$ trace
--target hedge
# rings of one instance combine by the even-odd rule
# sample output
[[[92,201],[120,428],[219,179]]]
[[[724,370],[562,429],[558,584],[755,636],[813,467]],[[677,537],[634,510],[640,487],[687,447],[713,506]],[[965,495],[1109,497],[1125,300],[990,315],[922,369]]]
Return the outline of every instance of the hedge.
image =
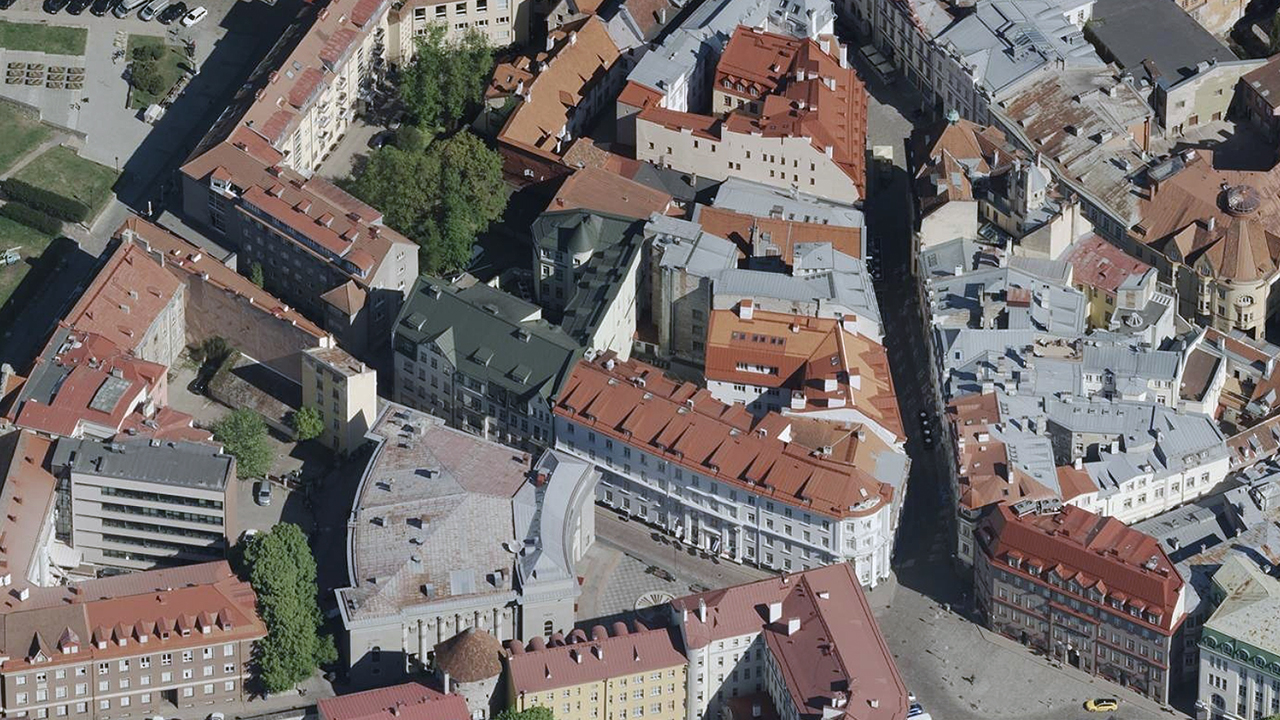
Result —
[[[0,184],[8,198],[12,199],[59,219],[72,222],[83,222],[89,217],[90,208],[82,202],[30,184],[11,177]]]
[[[9,218],[39,231],[52,235],[57,235],[61,233],[64,222],[41,211],[17,202],[9,202],[0,207],[0,215]]]

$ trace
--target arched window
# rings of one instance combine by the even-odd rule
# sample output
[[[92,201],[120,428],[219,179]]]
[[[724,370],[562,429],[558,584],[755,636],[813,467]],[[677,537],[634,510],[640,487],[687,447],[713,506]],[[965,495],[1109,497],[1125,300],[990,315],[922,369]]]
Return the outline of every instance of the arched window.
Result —
[[[554,631],[554,624],[552,620],[548,620],[544,622],[544,630],[543,634],[548,637],[552,635]]]

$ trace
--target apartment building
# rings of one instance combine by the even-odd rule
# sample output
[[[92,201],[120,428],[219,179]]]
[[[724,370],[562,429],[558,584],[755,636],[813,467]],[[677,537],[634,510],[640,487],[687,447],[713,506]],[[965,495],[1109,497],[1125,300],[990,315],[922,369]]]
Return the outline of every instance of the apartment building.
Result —
[[[66,576],[66,567],[79,565],[78,558],[65,542],[68,538],[58,536],[56,529],[59,520],[57,479],[47,468],[47,461],[53,447],[53,441],[26,430],[15,430],[0,437],[0,505],[8,519],[5,525],[6,544],[0,550],[4,571],[2,578],[6,585],[45,587],[59,584]]]
[[[347,528],[348,586],[335,591],[346,635],[341,650],[356,683],[392,682],[432,666],[443,646],[472,628],[499,641],[567,631],[572,627],[579,588],[576,567],[594,539],[593,490],[595,478],[588,465],[575,459],[544,456],[534,464],[526,453],[445,426],[444,420],[394,404],[387,406],[369,434],[375,445],[359,484]],[[474,680],[455,668],[454,679],[465,683]],[[474,694],[464,688],[458,691],[471,701]],[[446,673],[453,666],[439,658]]]
[[[844,47],[832,35],[805,41],[739,26],[724,49],[714,76],[711,114],[697,114],[651,105],[635,115],[636,159],[709,178],[724,179],[731,175],[783,189],[793,188],[833,202],[852,204],[865,194],[866,93],[863,84],[849,64]]]
[[[332,347],[334,338],[317,325],[199,247],[179,236],[137,217],[129,217],[115,233],[122,242],[141,249],[181,284],[184,301],[183,320],[186,344],[196,346],[215,336],[234,338],[234,344],[241,352],[293,380],[301,380],[301,352],[306,349]]]
[[[304,407],[315,407],[319,412],[325,428],[318,439],[328,447],[342,455],[349,455],[366,442],[365,437],[377,415],[377,374],[374,370],[339,348],[310,349],[304,353],[301,388]]]
[[[561,330],[541,318],[541,308],[481,283],[449,283],[425,276],[416,283],[396,325],[394,335],[395,401],[443,417],[450,426],[527,450],[549,446],[553,436],[552,403],[582,351],[577,342]]]
[[[1261,66],[1254,69],[1242,76],[1236,88],[1234,97],[1245,120],[1258,129],[1270,140],[1274,141],[1280,138],[1280,102],[1270,96],[1280,92],[1280,60],[1273,57]]]
[[[878,435],[883,442],[898,446],[906,439],[884,348],[879,342],[878,323],[852,316],[839,319],[757,310],[752,299],[739,299],[733,309],[712,309],[707,335],[707,352],[704,373],[707,390],[716,398],[729,404],[740,403],[755,415],[777,412],[855,423]]]
[[[125,242],[113,248],[96,276],[64,319],[64,324],[84,332],[90,332],[106,338],[139,359],[168,367],[174,364],[185,346],[185,287],[170,275],[141,249]]]
[[[1260,716],[1269,717],[1280,710],[1280,648],[1266,630],[1280,609],[1280,583],[1244,554],[1230,554],[1212,576],[1209,599],[1215,608],[1201,631],[1197,710],[1197,717],[1227,720],[1246,720]]]
[[[722,716],[799,718],[822,714],[835,717],[856,714],[867,720],[894,720],[908,713],[908,693],[853,570],[847,562],[675,599],[670,604],[672,619],[688,659],[687,720]]]
[[[538,302],[571,338],[588,350],[616,352],[623,359],[628,358],[636,335],[644,239],[642,221],[595,211],[567,210],[544,212],[532,224],[534,294]]]
[[[63,439],[58,441],[50,460],[53,470],[65,483],[60,505],[68,515],[71,543],[88,565],[134,571],[222,558],[235,537],[235,459],[212,445],[139,440],[104,442],[82,439]]]
[[[9,417],[15,424],[50,436],[108,438],[126,431],[127,427],[157,429],[156,419],[162,411],[181,417],[179,434],[196,440],[202,433],[192,428],[190,417],[167,408],[167,370],[165,366],[139,359],[101,335],[61,327],[56,329],[39,356],[9,409]]]
[[[602,625],[593,626],[589,635],[584,629],[574,629],[565,637],[546,641],[538,637],[525,646],[515,640],[508,644],[507,673],[507,694],[512,706],[519,711],[538,706],[550,709],[558,720],[599,720],[603,718],[640,717],[661,720],[682,720],[686,718],[687,661],[677,633],[669,628],[630,627],[626,622],[614,622],[612,634]]]
[[[976,604],[988,627],[1071,666],[1124,686],[1161,703],[1168,702],[1172,676],[1182,671],[1172,664],[1176,635],[1187,611],[1185,583],[1157,541],[1111,517],[1101,516],[1070,506],[1046,513],[1001,505],[980,525],[976,535],[979,550],[975,567]]]
[[[704,362],[706,328],[713,297],[712,285],[721,273],[737,266],[740,251],[732,242],[703,230],[698,223],[654,214],[644,226],[649,268],[641,276],[648,279],[648,298],[642,298],[652,332],[642,334],[638,345],[651,355],[676,358],[696,364]]]
[[[1088,323],[1090,328],[1099,329],[1108,328],[1119,303],[1119,291],[1121,286],[1133,280],[1142,285],[1155,282],[1154,269],[1149,265],[1124,253],[1120,248],[1100,237],[1094,236],[1071,247],[1064,257],[1072,266],[1072,284],[1084,294],[1088,308]]]
[[[496,66],[490,94],[490,116],[481,120],[482,124],[501,127],[495,134],[504,155],[514,154],[531,160],[558,163],[575,140],[586,131],[602,109],[616,97],[623,75],[613,68],[623,57],[604,23],[596,16],[590,16],[549,32],[543,52]],[[508,161],[509,171],[522,163]],[[497,87],[504,87],[504,92],[495,92]]]
[[[1238,330],[1256,340],[1264,337],[1266,323],[1280,306],[1280,298],[1270,291],[1280,275],[1280,215],[1275,190],[1280,187],[1280,167],[1261,171],[1219,168],[1211,150],[1192,150],[1169,158],[1147,172],[1139,202],[1141,218],[1130,233],[1131,251],[1159,269],[1162,280],[1172,285],[1177,293],[1179,315],[1226,333]]]
[[[742,406],[724,405],[707,390],[668,378],[656,368],[636,361],[621,362],[608,353],[577,363],[555,404],[557,449],[593,464],[600,471],[596,502],[651,524],[684,542],[718,556],[772,570],[798,570],[835,562],[852,562],[860,582],[873,586],[887,577],[906,480],[905,457],[869,428],[846,431],[840,443],[819,431],[806,436],[807,446],[790,441],[804,422],[773,414],[757,420]]]
[[[418,245],[381,223],[381,213],[319,177],[305,177],[283,165],[285,157],[249,128],[238,128],[228,142],[219,143],[184,165],[184,211],[189,217],[219,233],[238,249],[238,270],[247,276],[256,265],[262,268],[267,291],[290,304],[335,336],[341,346],[358,356],[365,356],[367,348],[377,348],[390,331],[397,312],[418,272]]]
[[[249,678],[254,643],[266,636],[266,628],[256,612],[254,591],[236,577],[224,560],[176,568],[101,578],[58,587],[21,589],[0,617],[5,629],[0,682],[4,715],[14,717],[113,720],[175,715],[203,715],[249,698],[245,685]]]
[[[446,40],[458,41],[468,32],[476,32],[483,36],[492,47],[499,48],[527,43],[531,24],[530,9],[531,3],[526,0],[450,0],[446,2],[435,0],[409,0],[401,4],[392,4],[387,17],[388,32],[387,57],[394,63],[408,62],[414,55],[417,38],[424,36],[429,25],[440,25],[446,29]]]

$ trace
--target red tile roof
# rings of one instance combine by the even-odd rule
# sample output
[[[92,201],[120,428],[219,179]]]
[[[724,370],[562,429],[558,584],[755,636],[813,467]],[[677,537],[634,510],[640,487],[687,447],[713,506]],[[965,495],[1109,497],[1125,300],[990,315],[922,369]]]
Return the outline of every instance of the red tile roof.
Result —
[[[226,560],[91,580],[64,586],[30,588],[27,600],[20,599],[16,593],[6,593],[0,611],[0,653],[6,657],[0,667],[5,672],[26,670],[37,664],[37,652],[43,655],[38,664],[43,667],[101,661],[139,654],[138,646],[145,636],[148,650],[166,652],[265,637],[266,629],[256,610],[256,596],[248,584],[235,577]]]
[[[1129,255],[1113,244],[1096,235],[1077,243],[1070,249],[1066,258],[1073,268],[1073,282],[1096,288],[1110,294],[1114,295],[1121,284],[1131,276],[1141,276],[1153,267]]]
[[[66,325],[101,335],[125,350],[136,351],[159,314],[171,303],[180,287],[178,281],[142,250],[130,244],[123,244],[115,250],[76,304],[65,317]]]
[[[764,421],[756,425],[743,405],[727,405],[713,398],[707,390],[668,378],[658,369],[635,360],[619,363],[611,352],[591,361],[580,361],[566,382],[554,410],[557,415],[606,436],[751,493],[785,502],[834,518],[864,516],[879,511],[881,503],[893,501],[893,488],[859,467],[823,457],[799,445],[780,440]]]
[[[672,209],[672,196],[609,171],[593,167],[583,167],[567,177],[548,206],[547,211],[585,209],[639,219],[646,219],[653,213],[665,214]]]
[[[756,632],[761,633],[795,705],[807,718],[818,705],[831,706],[833,700],[845,702],[849,716],[862,720],[903,720],[908,712],[907,691],[888,646],[880,632],[865,595],[848,563],[840,563],[808,571],[684,597],[671,602],[681,616],[685,640],[695,650],[715,641]],[[779,610],[777,622],[770,622],[771,605]],[[789,633],[791,619],[799,619],[798,628]],[[705,603],[705,620],[699,616]]]
[[[675,632],[666,628],[632,630],[620,622],[615,624],[615,633],[609,634],[603,626],[595,626],[589,638],[584,631],[573,631],[566,641],[553,640],[550,647],[540,640],[525,648],[514,642],[509,645],[508,669],[512,686],[516,694],[533,693],[600,680],[684,666],[687,661]]]
[[[419,683],[411,682],[317,701],[320,720],[470,720],[470,714],[462,696],[451,694],[447,695]]]
[[[154,399],[162,405],[167,390],[166,367],[134,357],[101,335],[74,330],[55,334],[41,355],[15,408],[17,425],[53,435],[76,436],[85,422],[118,432],[128,415],[143,401]],[[59,373],[66,377],[52,385],[50,398],[35,398],[33,392],[44,391],[44,383],[36,389],[36,377]]]
[[[1182,618],[1175,617],[1184,584],[1177,570],[1155,538],[1127,526],[1113,517],[1100,516],[1073,506],[1066,506],[1054,514],[1029,514],[1019,518],[1008,505],[1000,505],[980,526],[977,532],[984,552],[994,562],[1005,563],[1010,556],[1017,558],[1025,565],[1034,565],[1044,571],[1053,571],[1065,581],[1075,580],[1085,588],[1096,588],[1112,599],[1119,599],[1159,618],[1158,622],[1148,623],[1145,618],[1133,617],[1133,622],[1149,626],[1166,635],[1174,631]]]
[[[788,220],[779,218],[749,215],[722,208],[699,206],[697,213],[697,221],[707,233],[728,239],[737,244],[743,256],[752,256],[754,252],[754,240],[768,236],[768,243],[778,247],[782,261],[793,265],[795,246],[800,243],[830,243],[835,250],[854,258],[860,258],[862,250],[861,228]],[[769,209],[761,208],[761,213],[767,213]]]
[[[757,90],[764,103],[758,116],[736,109],[725,120],[725,129],[742,134],[759,133],[766,137],[806,137],[820,153],[831,149],[833,159],[856,185],[860,196],[865,196],[865,158],[867,127],[867,97],[864,85],[855,72],[842,57],[844,51],[834,37],[824,36],[818,40],[796,40],[739,25],[725,49],[716,74],[716,88],[723,90],[725,80],[735,84],[745,80],[743,87]]]
[[[9,590],[28,586],[28,574],[33,570],[34,555],[40,551],[40,537],[50,521],[57,495],[57,480],[46,468],[46,460],[51,453],[53,441],[24,430],[19,430],[0,437],[0,478],[3,482],[0,492],[0,510],[6,518],[0,536],[0,573],[9,575],[13,585]]]
[[[536,56],[540,68],[525,85],[526,98],[517,105],[496,139],[548,158],[558,158],[567,148],[567,144],[557,150],[561,132],[565,127],[570,115],[588,93],[604,79],[606,74],[619,57],[619,51],[611,38],[605,25],[598,17],[591,16],[551,32],[549,39],[554,45],[552,51]]]
[[[884,346],[874,340],[843,329],[839,320],[756,310],[745,320],[740,309],[712,310],[707,330],[705,370],[705,379],[780,389],[805,394],[805,409],[848,408],[861,414],[899,439],[906,440]],[[739,367],[743,365],[776,368],[777,374],[767,374]]]
[[[116,237],[125,238],[140,248],[163,257],[167,272],[207,285],[219,291],[247,299],[251,306],[319,339],[327,337],[327,333],[314,323],[241,275],[187,240],[136,216],[131,216],[116,230]]]

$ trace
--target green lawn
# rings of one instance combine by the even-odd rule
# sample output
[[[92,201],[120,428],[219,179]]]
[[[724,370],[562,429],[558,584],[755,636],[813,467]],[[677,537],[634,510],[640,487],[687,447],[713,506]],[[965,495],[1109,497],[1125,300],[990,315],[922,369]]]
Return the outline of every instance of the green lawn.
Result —
[[[42,254],[53,238],[6,217],[0,217],[0,256],[5,251],[15,246],[21,246],[20,253],[24,260],[16,264],[0,268],[0,307],[4,306],[12,293],[31,269],[34,259]]]
[[[81,158],[74,150],[63,146],[55,146],[34,159],[13,177],[17,179],[61,195],[74,198],[86,204],[91,210],[90,217],[95,216],[109,198],[112,188],[119,174],[112,168]]]
[[[33,51],[64,55],[84,55],[87,33],[85,28],[55,26],[32,23],[19,23],[0,20],[0,47],[17,51]]]
[[[162,100],[182,75],[179,64],[187,61],[185,55],[176,47],[167,43],[163,37],[129,34],[127,57],[132,58],[134,47],[157,46],[164,47],[166,51],[157,64],[158,71],[165,80],[163,93],[156,95],[151,95],[136,87],[131,89],[131,107],[135,109],[143,109]]]
[[[4,172],[26,153],[37,147],[52,135],[52,131],[40,122],[35,115],[7,103],[0,102],[0,128],[4,128],[4,132],[0,133],[0,172]]]

